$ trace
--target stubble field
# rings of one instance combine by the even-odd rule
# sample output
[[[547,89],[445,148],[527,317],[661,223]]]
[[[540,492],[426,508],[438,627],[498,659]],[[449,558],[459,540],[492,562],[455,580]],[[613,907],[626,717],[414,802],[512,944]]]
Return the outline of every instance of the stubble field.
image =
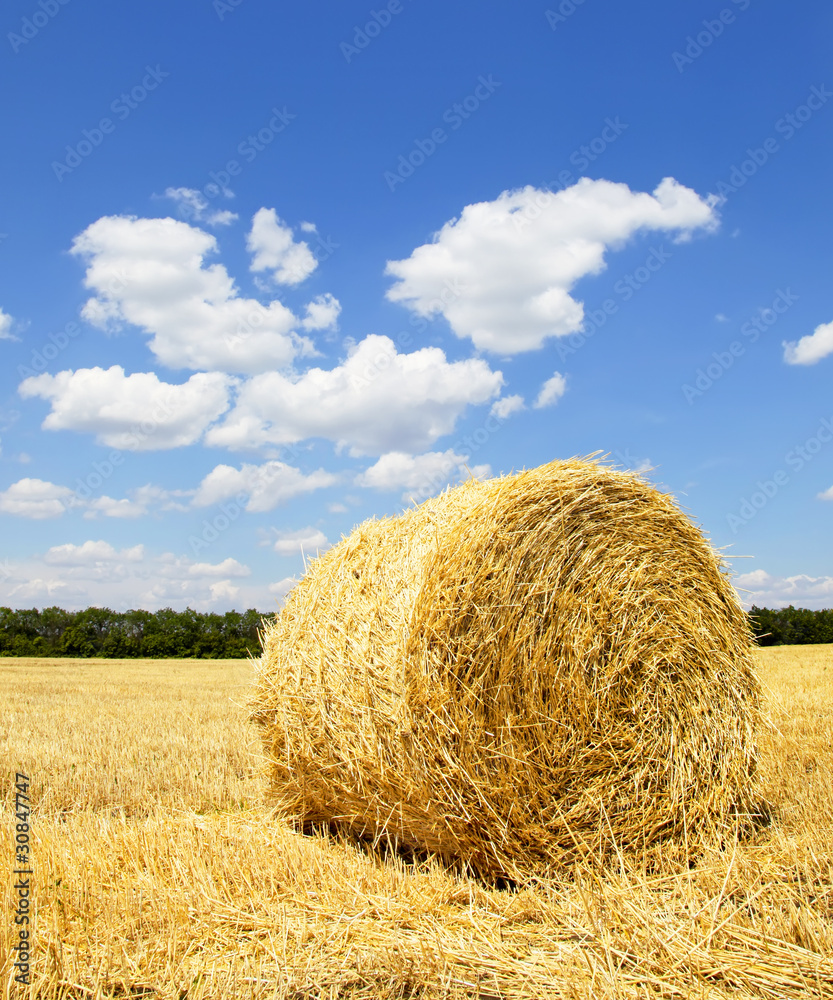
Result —
[[[612,872],[585,866],[533,886],[498,890],[429,862],[411,865],[348,842],[302,836],[269,816],[259,775],[258,743],[244,710],[253,667],[245,661],[0,660],[0,856],[4,872],[0,952],[0,982],[4,997],[156,997],[174,1000],[244,997],[571,997],[580,998],[711,997],[833,997],[833,645],[765,649],[758,653],[771,722],[760,738],[764,794],[773,807],[773,823],[746,842],[720,845],[683,865],[671,860],[650,869],[625,860]],[[31,988],[14,985],[14,773],[31,777],[35,944]]]

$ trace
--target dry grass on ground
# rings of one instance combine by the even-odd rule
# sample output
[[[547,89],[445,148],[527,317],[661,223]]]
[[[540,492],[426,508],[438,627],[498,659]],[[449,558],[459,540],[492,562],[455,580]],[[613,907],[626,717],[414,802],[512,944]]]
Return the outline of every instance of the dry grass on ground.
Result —
[[[833,647],[781,647],[758,654],[774,727],[761,738],[766,794],[775,807],[774,824],[748,843],[717,846],[686,869],[668,859],[651,868],[629,864],[605,875],[586,866],[520,891],[494,889],[429,863],[411,868],[398,859],[383,860],[353,844],[301,836],[270,819],[263,808],[254,734],[243,721],[251,668],[247,662],[0,660],[0,856],[13,863],[12,774],[23,769],[32,778],[38,938],[31,996],[185,998],[280,997],[617,997],[833,997]],[[11,996],[12,877],[4,879],[0,935],[0,996]]]

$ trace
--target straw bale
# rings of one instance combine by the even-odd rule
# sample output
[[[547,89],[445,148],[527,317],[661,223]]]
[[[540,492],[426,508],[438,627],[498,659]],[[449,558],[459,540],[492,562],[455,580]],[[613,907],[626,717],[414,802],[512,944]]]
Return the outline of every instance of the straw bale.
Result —
[[[661,493],[638,474],[619,471],[597,460],[572,459],[484,482],[471,480],[395,517],[368,520],[312,563],[278,615],[267,624],[251,712],[263,742],[275,805],[281,814],[306,825],[334,824],[355,834],[463,861],[484,875],[514,877],[555,871],[569,862],[643,851],[670,840],[689,848],[720,831],[728,834],[753,811],[759,693],[748,623],[719,556],[671,496]]]

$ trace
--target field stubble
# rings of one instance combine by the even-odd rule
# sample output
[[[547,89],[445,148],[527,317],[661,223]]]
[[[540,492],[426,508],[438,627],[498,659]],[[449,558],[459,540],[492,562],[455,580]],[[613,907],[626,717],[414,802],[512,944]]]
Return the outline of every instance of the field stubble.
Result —
[[[606,874],[586,864],[564,872],[564,877],[513,890],[493,888],[432,862],[410,865],[343,840],[301,836],[268,815],[259,768],[257,736],[244,719],[252,668],[244,661],[0,660],[0,773],[0,856],[14,862],[13,774],[23,770],[31,779],[36,940],[31,990],[13,985],[13,875],[5,877],[0,935],[0,982],[3,997],[153,997],[189,1000],[241,997],[558,997],[591,998],[698,997],[833,997],[833,647],[779,647],[758,653],[772,725],[760,735],[764,793],[774,808],[773,825],[746,842],[718,845],[687,864],[662,856],[623,862]]]

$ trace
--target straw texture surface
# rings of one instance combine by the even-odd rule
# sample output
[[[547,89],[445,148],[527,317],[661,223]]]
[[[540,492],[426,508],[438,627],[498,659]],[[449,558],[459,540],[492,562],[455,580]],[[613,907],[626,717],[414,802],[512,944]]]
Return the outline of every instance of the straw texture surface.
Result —
[[[686,849],[738,826],[753,811],[759,690],[751,659],[752,641],[745,615],[712,547],[676,503],[636,474],[618,471],[597,461],[572,459],[484,482],[470,481],[394,518],[367,521],[312,564],[266,631],[251,712],[262,736],[274,801],[281,814],[305,824],[336,824],[359,835],[462,860],[483,875],[519,877],[553,872],[567,863],[677,846]]]

